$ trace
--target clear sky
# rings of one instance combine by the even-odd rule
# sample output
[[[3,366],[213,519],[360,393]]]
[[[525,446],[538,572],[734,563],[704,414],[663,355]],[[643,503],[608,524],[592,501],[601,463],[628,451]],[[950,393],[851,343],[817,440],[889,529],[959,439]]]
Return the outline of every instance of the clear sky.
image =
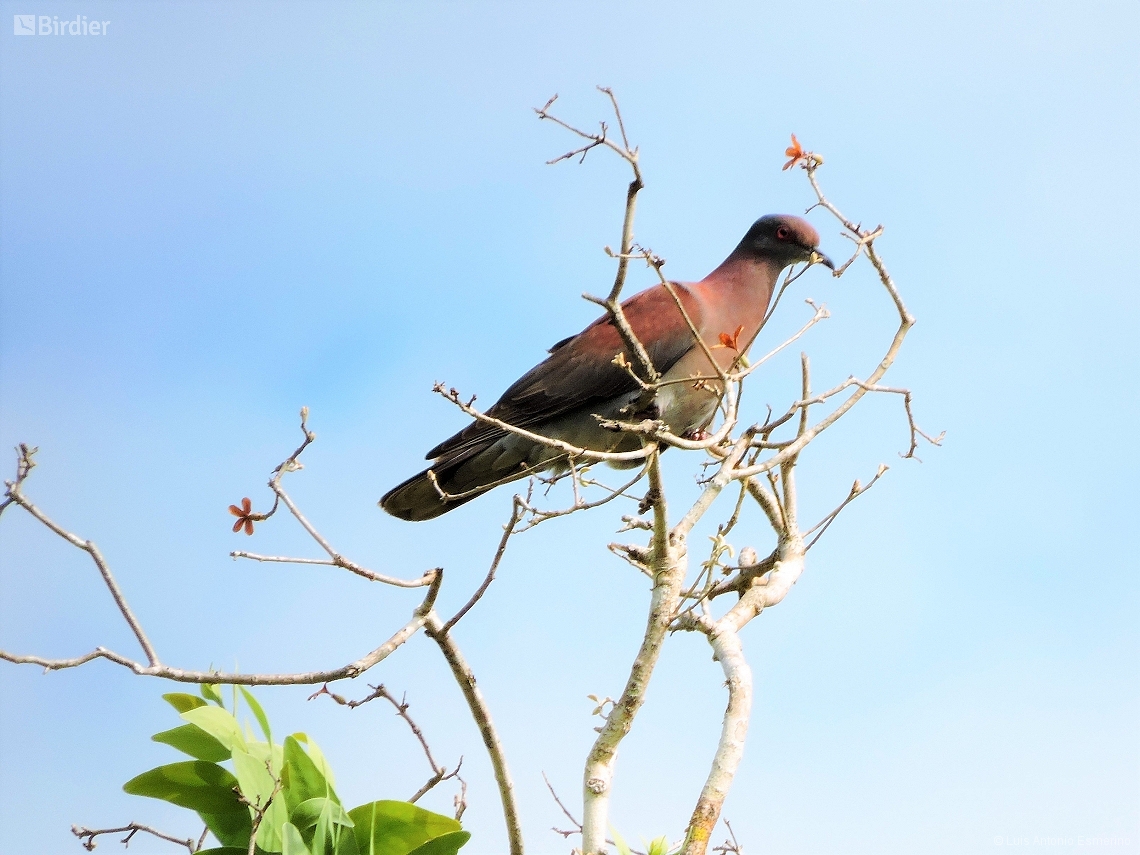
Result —
[[[377,569],[408,576],[446,566],[445,608],[461,603],[483,574],[511,502],[506,488],[432,523],[409,525],[382,514],[375,501],[465,420],[429,390],[439,379],[490,402],[551,345],[595,317],[579,294],[608,287],[626,177],[616,158],[545,167],[572,142],[530,112],[557,91],[564,116],[585,124],[605,116],[595,83],[616,88],[647,173],[637,232],[680,280],[702,277],[760,214],[801,211],[811,199],[801,174],[779,171],[790,132],[827,157],[820,180],[852,218],[888,227],[879,245],[918,322],[890,379],[913,388],[921,425],[948,438],[919,462],[898,460],[907,438],[897,401],[871,401],[803,460],[803,517],[819,517],[884,461],[892,470],[830,530],[792,594],[744,633],[758,688],[751,741],[725,813],[749,853],[974,853],[1012,845],[1081,852],[1080,837],[1128,837],[1105,852],[1140,852],[1140,604],[1134,536],[1138,359],[1136,243],[1140,7],[1135,2],[841,3],[84,3],[0,2],[0,449],[24,440],[42,448],[26,493],[67,527],[98,542],[166,662],[184,667],[294,670],[339,665],[360,655],[407,618],[416,598],[329,569],[237,564],[230,549],[317,555],[293,524],[278,518],[250,538],[230,533],[226,505],[248,495],[265,507],[267,472],[297,444],[296,410],[306,403],[319,438],[288,487],[342,552]],[[617,695],[645,621],[646,584],[606,550],[621,511],[608,509],[539,527],[513,544],[492,591],[456,632],[502,729],[532,853],[563,853],[572,845],[547,829],[564,821],[542,785],[542,770],[573,805],[594,723],[587,694]],[[195,834],[185,813],[120,793],[123,781],[177,755],[147,737],[177,723],[158,695],[170,687],[100,663],[46,676],[31,667],[0,666],[0,852],[79,852],[69,825],[112,826],[133,819]],[[680,835],[708,766],[726,696],[702,638],[671,638],[644,713],[620,754],[612,823],[627,838]],[[91,563],[12,510],[0,525],[0,648],[68,657],[100,645],[136,651]],[[259,693],[281,731],[307,729],[333,760],[346,802],[408,797],[428,774],[414,743],[385,707],[344,710],[293,687]],[[472,855],[504,851],[495,793],[480,739],[434,646],[419,637],[366,677],[407,696],[441,763],[466,758]],[[812,270],[784,305],[772,337],[805,319],[804,296],[827,302],[834,316],[806,340],[820,387],[873,367],[891,326],[890,304],[865,271],[836,282]],[[4,21],[31,13],[111,21],[102,36],[15,37]],[[796,372],[792,353],[750,387],[753,412],[787,402]],[[676,501],[692,494],[696,455],[667,456]],[[768,549],[768,532],[753,512],[736,542]],[[826,252],[845,253],[835,225],[814,212]],[[137,839],[130,852],[171,851]],[[447,811],[450,791],[426,802]]]

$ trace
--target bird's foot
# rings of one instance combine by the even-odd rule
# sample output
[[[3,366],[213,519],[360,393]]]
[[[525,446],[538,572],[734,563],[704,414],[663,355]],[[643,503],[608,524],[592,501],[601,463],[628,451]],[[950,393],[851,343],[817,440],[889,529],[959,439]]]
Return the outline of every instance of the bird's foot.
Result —
[[[645,514],[659,502],[662,497],[660,492],[654,488],[650,488],[640,502],[638,509],[638,514]]]

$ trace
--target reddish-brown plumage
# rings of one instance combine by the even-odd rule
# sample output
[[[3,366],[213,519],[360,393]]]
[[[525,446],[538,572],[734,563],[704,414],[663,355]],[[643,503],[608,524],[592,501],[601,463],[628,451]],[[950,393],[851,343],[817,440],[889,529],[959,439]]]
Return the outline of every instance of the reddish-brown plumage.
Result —
[[[602,316],[577,335],[558,342],[547,357],[507,389],[487,413],[504,422],[583,447],[601,451],[637,446],[637,438],[600,429],[594,414],[613,419],[640,396],[639,387],[628,371],[613,360],[626,349],[609,316]],[[721,367],[728,367],[748,347],[759,332],[780,272],[790,264],[817,259],[818,232],[801,217],[772,215],[757,221],[726,260],[700,282],[672,285],[693,324]],[[439,489],[461,497],[444,501],[425,470],[387,493],[380,503],[391,514],[413,520],[433,518],[502,482],[562,463],[565,456],[486,423],[475,422],[428,452]],[[657,371],[667,380],[709,375],[713,370],[672,296],[659,284],[623,302],[624,314]],[[651,404],[655,411],[677,434],[705,427],[715,414],[717,395],[704,384],[674,383],[662,387]],[[722,335],[729,337],[735,347],[722,347]],[[636,362],[628,352],[625,359],[633,366]]]

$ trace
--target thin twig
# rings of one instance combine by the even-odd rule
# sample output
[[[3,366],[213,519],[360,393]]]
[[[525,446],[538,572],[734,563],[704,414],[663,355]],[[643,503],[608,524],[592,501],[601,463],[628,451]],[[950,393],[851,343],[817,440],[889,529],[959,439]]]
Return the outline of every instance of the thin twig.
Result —
[[[16,448],[17,456],[17,471],[16,478],[12,481],[5,481],[5,497],[0,504],[0,515],[10,505],[16,502],[12,493],[18,493],[21,487],[33,468],[37,465],[33,456],[39,451],[38,447],[33,447],[21,442]]]
[[[721,382],[727,385],[728,381],[727,374],[714,357],[709,345],[701,335],[683,304],[676,289],[676,284],[669,281],[663,272],[664,259],[647,252],[648,257],[647,262],[655,271],[659,278],[659,282],[672,299],[680,313],[694,341],[702,351]]]
[[[731,839],[725,841],[725,843],[717,847],[713,847],[713,851],[726,855],[744,855],[743,847],[739,844],[729,821],[725,818],[723,821],[727,828]]]
[[[269,762],[267,759],[266,766],[274,780],[274,787],[263,805],[258,797],[253,803],[239,793],[238,799],[249,807],[253,814],[251,831],[246,855],[255,855],[257,849],[256,844],[256,838],[262,822],[274,800],[283,788],[283,782],[280,777],[274,776]]]
[[[514,534],[523,512],[522,500],[517,496],[513,499],[511,516],[506,526],[488,571],[482,583],[466,604],[455,613],[440,629],[441,634],[447,634],[454,625],[466,615],[485,593],[494,579],[500,562],[506,550],[510,537]]]
[[[261,555],[244,551],[232,551],[230,557],[236,559],[246,559],[259,562],[276,563],[285,563],[305,565],[335,566],[340,567],[369,580],[398,587],[409,588],[422,587],[431,584],[433,571],[427,571],[420,578],[407,580],[388,576],[369,570],[343,558],[321,559]]]
[[[733,592],[742,595],[753,584],[774,568],[779,553],[775,550],[763,560],[755,560],[755,552],[750,553],[754,560],[750,563],[745,561],[744,556],[750,550],[742,550],[738,571],[735,575],[717,584],[705,595],[705,599],[710,601],[726,593]]]
[[[120,841],[125,847],[129,845],[134,836],[140,832],[146,833],[175,844],[185,846],[191,855],[197,852],[201,845],[201,841],[196,847],[193,838],[183,839],[157,830],[145,824],[133,822],[121,827],[102,829],[90,829],[80,826],[72,826],[71,831],[80,841],[84,848],[89,851],[94,851],[96,845],[95,838],[100,835],[127,832],[126,836]]]
[[[507,432],[533,441],[577,458],[610,462],[619,461],[636,461],[645,459],[651,453],[645,448],[627,452],[598,452],[526,430],[477,410],[460,398],[457,390],[446,388],[444,384],[438,382],[432,389],[465,413],[478,421],[495,426]]]
[[[566,838],[576,833],[581,833],[582,829],[582,825],[566,807],[557,794],[548,778],[544,772],[541,772],[543,779],[552,797],[565,816],[576,828],[571,831],[564,831],[553,827],[552,830]]]
[[[516,496],[530,516],[528,520],[516,530],[517,534],[528,530],[547,520],[602,506],[620,497],[633,498],[627,495],[627,491],[643,479],[647,469],[643,466],[634,477],[618,488],[611,488],[593,479],[581,481],[584,486],[597,486],[608,492],[602,499],[591,501],[578,500],[573,506],[554,510],[547,510],[534,507],[528,500]]]
[[[889,469],[885,464],[881,464],[872,479],[864,486],[858,479],[854,482],[848,495],[837,507],[804,533],[805,537],[818,531],[817,535],[806,544],[805,551],[810,549],[823,535],[831,524],[846,507],[857,498],[870,489]]]
[[[330,690],[327,684],[309,697],[310,701],[321,696],[327,696],[340,705],[353,709],[377,699],[387,700],[396,709],[397,715],[405,721],[420,744],[432,772],[431,778],[407,801],[414,804],[425,794],[441,782],[455,778],[461,782],[461,792],[457,797],[457,810],[460,802],[464,802],[459,796],[466,792],[466,784],[459,774],[463,760],[461,756],[455,769],[449,773],[445,767],[438,764],[435,760],[425,736],[420,728],[410,716],[406,696],[398,702],[383,685],[371,686],[372,692],[364,698],[357,700],[351,700]]]
[[[581,130],[558,118],[549,112],[558,96],[554,95],[543,107],[535,110],[541,120],[549,120],[580,137],[591,141],[583,146],[547,162],[552,164],[580,155],[582,162],[589,151],[598,146],[609,147],[630,165],[633,175],[627,189],[619,252],[614,253],[607,247],[607,253],[619,260],[614,283],[608,296],[604,299],[584,294],[584,298],[605,308],[627,351],[641,369],[643,383],[653,384],[660,376],[642,343],[629,325],[619,300],[626,279],[633,241],[633,225],[638,194],[644,185],[640,169],[637,149],[630,146],[616,97],[611,89],[599,85],[598,89],[610,99],[622,138],[622,145],[618,145],[608,138],[606,123],[601,123],[601,132],[596,134]]]
[[[458,775],[459,767],[458,765],[455,771],[455,776],[460,786],[459,792],[457,792],[453,798],[453,803],[455,810],[454,818],[457,822],[461,820],[466,810],[467,806],[466,796],[467,790],[467,783],[463,777]],[[460,764],[463,761],[461,756]]]
[[[331,544],[302,513],[282,485],[284,475],[304,468],[298,459],[306,448],[316,440],[316,434],[309,429],[307,423],[309,412],[308,407],[302,407],[300,413],[300,428],[303,434],[303,440],[290,456],[274,469],[268,485],[275,495],[274,508],[263,514],[250,514],[249,519],[256,521],[267,519],[275,513],[280,503],[284,504],[297,521],[329,556],[330,560],[308,559],[258,555],[242,551],[230,552],[231,557],[267,562],[310,564],[325,564],[340,567],[369,580],[398,587],[413,588],[431,584],[431,570],[418,579],[406,580],[371,571],[344,557]]]

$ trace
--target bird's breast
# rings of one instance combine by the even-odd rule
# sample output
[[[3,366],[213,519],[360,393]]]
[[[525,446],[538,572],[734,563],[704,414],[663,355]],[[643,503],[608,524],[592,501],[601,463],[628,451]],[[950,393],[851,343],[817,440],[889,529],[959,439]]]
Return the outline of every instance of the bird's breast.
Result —
[[[666,422],[672,432],[679,435],[704,427],[712,420],[722,393],[721,384],[702,349],[694,348],[674,364],[662,378],[663,385],[659,388],[655,400],[661,419]]]

